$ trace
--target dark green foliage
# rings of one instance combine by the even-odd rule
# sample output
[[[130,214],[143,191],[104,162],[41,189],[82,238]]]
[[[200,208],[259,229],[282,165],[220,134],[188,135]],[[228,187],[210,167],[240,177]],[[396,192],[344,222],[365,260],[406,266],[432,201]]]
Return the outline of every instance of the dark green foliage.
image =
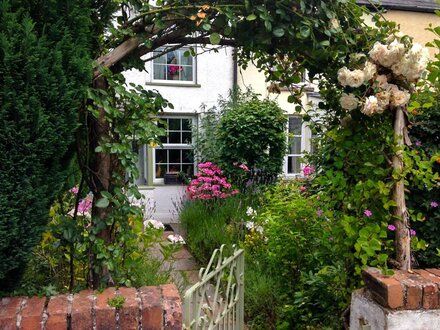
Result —
[[[9,288],[20,278],[31,250],[40,241],[40,236],[48,220],[49,208],[65,181],[67,169],[73,153],[72,143],[77,122],[77,112],[85,95],[85,89],[90,80],[91,64],[89,56],[89,39],[90,14],[88,1],[76,0],[74,1],[1,1],[0,8],[0,185],[0,278],[2,288]]]
[[[226,106],[226,110],[220,120],[218,131],[218,138],[220,149],[221,168],[231,174],[237,171],[237,164],[245,163],[249,168],[256,170],[263,176],[277,176],[282,170],[282,164],[286,150],[286,137],[285,132],[286,128],[287,118],[283,111],[276,102],[267,99],[259,100],[255,94],[245,95],[240,93],[232,98],[231,102]]]

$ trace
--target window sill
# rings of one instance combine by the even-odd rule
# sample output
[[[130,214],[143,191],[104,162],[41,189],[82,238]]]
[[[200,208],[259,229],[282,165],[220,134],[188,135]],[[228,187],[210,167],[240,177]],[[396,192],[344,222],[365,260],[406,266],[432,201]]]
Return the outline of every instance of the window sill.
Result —
[[[194,83],[188,83],[170,82],[146,82],[145,85],[150,86],[158,86],[177,87],[185,87],[200,88],[201,86],[200,84]]]

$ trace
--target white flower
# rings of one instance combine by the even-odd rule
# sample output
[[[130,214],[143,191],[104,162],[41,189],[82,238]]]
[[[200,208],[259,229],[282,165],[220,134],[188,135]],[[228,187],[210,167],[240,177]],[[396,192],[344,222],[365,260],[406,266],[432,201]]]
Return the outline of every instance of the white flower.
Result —
[[[347,85],[348,85],[355,88],[359,87],[364,83],[365,79],[365,75],[363,71],[358,69],[355,70],[351,71],[350,71],[348,76],[347,79]]]
[[[169,235],[167,238],[171,243],[176,244],[185,244],[185,241],[181,235],[176,234],[174,235]]]
[[[392,105],[396,107],[398,106],[402,106],[408,103],[410,96],[409,92],[406,91],[402,91],[397,89],[393,89],[391,93],[391,99],[390,97],[391,105]]]
[[[255,223],[251,221],[249,221],[245,223],[246,228],[249,230],[254,229],[255,227]]]
[[[391,95],[389,91],[388,91],[385,90],[380,92],[375,95],[377,99],[378,103],[379,106],[384,109],[389,105],[390,101],[390,95]]]
[[[366,115],[371,116],[376,113],[381,113],[385,110],[379,106],[377,98],[374,96],[369,96],[366,100],[365,104],[362,110],[360,111]]]
[[[375,62],[380,64],[385,67],[390,68],[394,64],[400,61],[404,55],[405,51],[405,46],[397,40],[395,40],[388,45],[381,44],[380,42],[376,42],[373,46],[369,53],[370,58]]]
[[[164,224],[161,222],[157,220],[152,219],[148,219],[143,222],[145,228],[152,228],[150,227],[157,229],[165,229]]]
[[[248,207],[246,211],[247,216],[252,217],[256,216],[257,214],[257,213],[252,207]]]
[[[340,99],[340,103],[342,108],[349,111],[357,108],[358,104],[358,100],[354,94],[351,94],[353,93],[347,94],[343,93]]]
[[[383,89],[387,89],[389,85],[388,83],[387,76],[385,75],[380,75],[376,76],[375,84],[380,88]]]
[[[365,63],[365,66],[363,70],[365,76],[365,80],[369,81],[370,80],[373,78],[377,71],[377,68],[375,64],[369,61]]]
[[[388,51],[387,46],[379,42],[376,42],[373,46],[369,53],[370,58],[375,62],[378,63],[380,63],[380,59],[385,57],[387,55]]]
[[[342,86],[346,86],[347,84],[347,78],[350,72],[346,67],[342,67],[342,68],[338,70],[337,77],[338,75],[338,80]]]

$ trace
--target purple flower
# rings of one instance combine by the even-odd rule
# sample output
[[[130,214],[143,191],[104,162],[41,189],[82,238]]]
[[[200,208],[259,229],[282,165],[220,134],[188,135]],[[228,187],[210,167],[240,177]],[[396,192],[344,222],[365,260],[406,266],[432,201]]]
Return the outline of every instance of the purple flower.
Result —
[[[410,229],[410,234],[411,236],[415,236],[416,235],[416,231],[412,229]]]
[[[435,201],[433,201],[430,203],[431,207],[435,208],[438,207],[439,204]]]
[[[316,211],[316,213],[319,217],[320,216],[324,213],[323,210],[319,209],[320,210]]]
[[[396,230],[396,227],[394,225],[390,224],[389,224],[387,228],[389,229],[387,230],[394,231]]]
[[[367,209],[364,211],[364,215],[367,217],[371,217],[373,213],[371,213],[373,212]]]
[[[415,144],[418,148],[419,147],[422,145],[422,142],[419,140],[417,140]]]

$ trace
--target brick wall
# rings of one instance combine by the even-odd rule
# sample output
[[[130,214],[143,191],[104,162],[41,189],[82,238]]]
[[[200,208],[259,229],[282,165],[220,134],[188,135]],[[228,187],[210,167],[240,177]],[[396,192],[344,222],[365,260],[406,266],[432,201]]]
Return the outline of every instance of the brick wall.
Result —
[[[395,270],[393,276],[384,276],[381,271],[375,268],[370,268],[363,271],[363,277],[367,290],[371,293],[374,300],[379,304],[384,307],[392,309],[409,310],[416,310],[420,309],[425,310],[440,309],[440,269],[415,269],[410,272],[407,271]]]
[[[100,293],[89,290],[82,291],[72,295],[59,295],[48,298],[32,297],[9,297],[0,299],[0,330],[14,330],[18,329],[29,330],[53,330],[70,329],[68,330],[114,329],[127,330],[125,329],[172,330],[182,329],[182,306],[179,293],[175,285],[169,284],[155,287],[129,288],[109,288]],[[125,297],[123,307],[117,310],[108,305],[108,300],[120,294]]]

